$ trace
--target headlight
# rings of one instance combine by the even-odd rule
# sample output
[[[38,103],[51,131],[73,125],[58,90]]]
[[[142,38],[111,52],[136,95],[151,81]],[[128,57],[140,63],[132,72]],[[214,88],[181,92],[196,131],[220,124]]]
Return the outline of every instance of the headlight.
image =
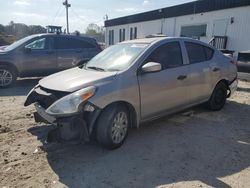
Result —
[[[46,111],[48,114],[53,115],[64,115],[76,113],[78,112],[78,108],[81,103],[87,100],[94,95],[95,91],[95,87],[94,86],[90,86],[90,87],[85,88],[68,95],[60,99],[52,104]]]

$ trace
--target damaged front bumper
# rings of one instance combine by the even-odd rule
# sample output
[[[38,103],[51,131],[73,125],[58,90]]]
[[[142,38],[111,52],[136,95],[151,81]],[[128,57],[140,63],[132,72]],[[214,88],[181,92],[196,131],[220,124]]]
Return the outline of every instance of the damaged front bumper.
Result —
[[[54,92],[50,90],[48,91],[44,90],[43,88],[37,87],[30,92],[25,102],[25,107],[33,103],[37,111],[34,114],[34,118],[36,122],[41,122],[56,125],[56,128],[48,133],[47,140],[48,142],[57,141],[73,141],[77,140],[86,142],[88,141],[93,131],[95,122],[101,110],[94,105],[86,101],[86,102],[82,103],[77,113],[70,115],[66,115],[60,114],[60,116],[56,116],[48,114],[45,110],[56,101],[63,97],[63,94],[58,94],[58,91]]]
[[[36,122],[41,122],[54,124],[56,120],[56,118],[46,113],[46,111],[42,106],[37,103],[34,104],[34,105],[36,109],[36,113],[35,111],[34,116]]]

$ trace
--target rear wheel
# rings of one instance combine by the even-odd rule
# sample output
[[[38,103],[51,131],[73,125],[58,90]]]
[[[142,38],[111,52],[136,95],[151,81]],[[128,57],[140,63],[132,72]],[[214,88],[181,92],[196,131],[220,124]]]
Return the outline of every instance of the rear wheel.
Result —
[[[211,110],[217,111],[222,109],[225,104],[227,96],[227,87],[225,83],[221,82],[219,82],[216,86],[208,102],[208,105]]]
[[[105,109],[103,113],[100,116],[97,122],[97,132],[96,137],[98,142],[103,146],[108,149],[113,149],[117,148],[121,146],[125,140],[127,136],[129,125],[129,114],[126,107],[122,105],[113,105]]]
[[[4,65],[2,66],[0,66],[0,89],[2,86],[2,88],[11,86],[16,80],[17,78],[16,70],[15,72],[11,67]]]

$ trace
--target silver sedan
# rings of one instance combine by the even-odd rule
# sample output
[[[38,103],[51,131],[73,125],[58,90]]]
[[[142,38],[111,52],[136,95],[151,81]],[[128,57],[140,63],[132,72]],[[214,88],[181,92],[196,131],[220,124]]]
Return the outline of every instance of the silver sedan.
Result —
[[[92,59],[86,65],[57,73],[40,80],[39,84],[28,94],[25,105],[35,104],[37,111],[35,114],[36,121],[48,122],[59,126],[48,137],[48,141],[59,140],[65,141],[75,139],[87,141],[94,136],[100,144],[109,149],[114,149],[122,145],[128,133],[128,129],[132,127],[139,127],[140,123],[161,117],[205,102],[211,110],[222,110],[227,98],[236,90],[237,84],[237,71],[235,63],[230,57],[224,56],[221,52],[209,45],[199,41],[186,38],[159,37],[155,38],[139,39],[120,43],[106,49]]]

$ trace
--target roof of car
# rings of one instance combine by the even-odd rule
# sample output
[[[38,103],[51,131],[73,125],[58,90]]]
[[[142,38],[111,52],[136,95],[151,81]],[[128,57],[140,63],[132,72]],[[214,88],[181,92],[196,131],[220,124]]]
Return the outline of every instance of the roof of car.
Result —
[[[123,43],[150,43],[148,44],[153,43],[159,41],[168,39],[171,40],[169,39],[174,39],[178,40],[183,39],[192,40],[192,39],[184,37],[155,37],[147,38],[147,37],[145,38],[130,40],[122,42]]]
[[[30,35],[35,37],[46,36],[56,36],[71,37],[77,37],[81,38],[94,39],[94,38],[86,36],[81,35],[67,34],[63,34],[49,33],[39,33],[41,34],[36,34]]]
[[[160,41],[167,40],[173,40],[173,39],[177,41],[184,40],[190,42],[198,43],[199,44],[209,47],[213,49],[217,49],[216,48],[212,46],[207,43],[205,43],[199,40],[186,37],[153,37],[149,38],[145,38],[130,40],[122,42],[120,43],[140,43],[151,44],[156,43]]]
[[[145,38],[130,40],[122,42],[123,43],[151,43],[165,39],[170,38],[168,37],[155,37],[151,38]]]

